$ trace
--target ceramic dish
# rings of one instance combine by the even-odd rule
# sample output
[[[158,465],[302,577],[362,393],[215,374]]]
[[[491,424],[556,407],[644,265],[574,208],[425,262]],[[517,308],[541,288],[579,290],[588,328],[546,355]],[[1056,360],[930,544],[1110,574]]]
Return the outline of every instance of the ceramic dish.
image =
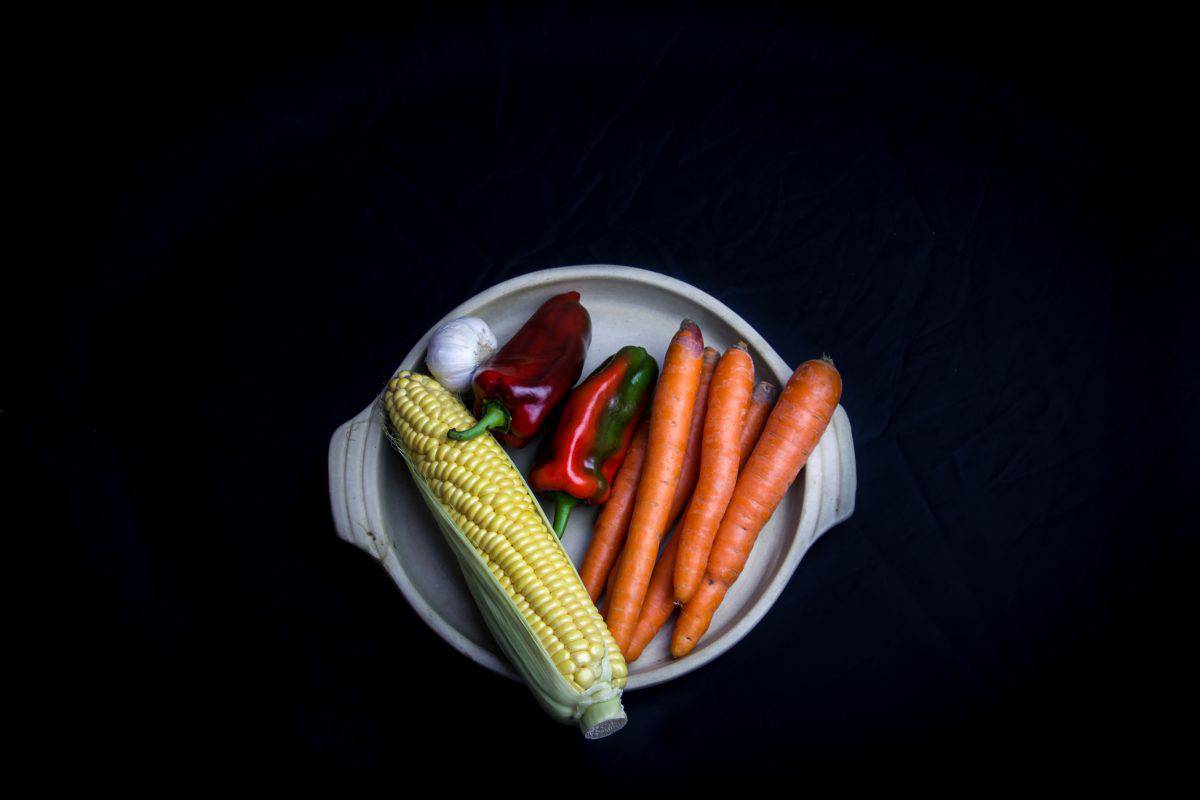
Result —
[[[364,410],[335,431],[329,453],[330,490],[337,534],[381,562],[420,617],[458,651],[495,672],[517,678],[487,631],[452,556],[402,462],[386,440],[374,397]],[[578,290],[592,318],[593,334],[584,375],[624,344],[642,344],[660,362],[682,317],[697,321],[707,344],[722,350],[743,339],[748,344],[759,379],[769,379],[782,386],[793,371],[747,322],[713,297],[685,283],[654,272],[609,264],[541,270],[501,283],[453,309],[418,342],[396,368],[423,370],[424,353],[432,331],[449,319],[471,314],[485,319],[503,344],[546,298],[563,291]],[[706,636],[689,656],[675,661],[668,653],[670,622],[631,667],[627,691],[661,683],[701,667],[734,645],[768,612],[815,538],[853,513],[856,486],[855,463],[850,423],[841,405],[797,481],[761,533],[742,574],[721,605]],[[573,513],[562,541],[575,563],[581,563],[597,510],[580,505]],[[536,449],[536,444],[511,453],[525,474]]]

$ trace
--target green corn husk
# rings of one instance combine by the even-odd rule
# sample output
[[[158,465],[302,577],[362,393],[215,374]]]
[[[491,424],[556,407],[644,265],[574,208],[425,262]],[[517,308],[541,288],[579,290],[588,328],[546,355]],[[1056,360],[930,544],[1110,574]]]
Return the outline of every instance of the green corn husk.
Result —
[[[524,617],[509,596],[498,583],[482,557],[459,528],[428,485],[406,451],[403,440],[394,432],[385,416],[385,429],[392,444],[402,457],[446,541],[455,555],[470,591],[490,631],[504,653],[548,715],[557,721],[566,724],[577,723],[586,739],[596,739],[615,733],[628,722],[621,701],[622,690],[611,685],[611,664],[607,656],[603,660],[604,669],[592,686],[582,691],[571,685],[560,673]],[[534,505],[547,528],[552,528],[540,504],[535,501]],[[526,493],[533,494],[521,475]]]

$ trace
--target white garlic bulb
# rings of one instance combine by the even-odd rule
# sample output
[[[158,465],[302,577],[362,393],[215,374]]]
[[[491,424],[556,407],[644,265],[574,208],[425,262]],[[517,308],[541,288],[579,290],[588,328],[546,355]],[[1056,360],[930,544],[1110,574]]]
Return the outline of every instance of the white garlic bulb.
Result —
[[[486,361],[497,348],[497,340],[487,324],[481,319],[474,317],[462,317],[446,323],[435,331],[429,342],[426,358],[426,364],[431,375],[442,385],[451,391],[460,393],[466,391],[476,368]]]

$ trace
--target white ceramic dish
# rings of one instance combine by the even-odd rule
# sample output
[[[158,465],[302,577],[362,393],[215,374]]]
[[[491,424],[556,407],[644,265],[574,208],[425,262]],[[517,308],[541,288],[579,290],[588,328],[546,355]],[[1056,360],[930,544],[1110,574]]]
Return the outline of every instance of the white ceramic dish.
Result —
[[[455,560],[444,542],[401,460],[386,440],[374,397],[365,409],[334,432],[329,455],[331,501],[338,535],[379,560],[421,618],[457,650],[499,674],[518,677],[499,652],[474,605]],[[654,272],[607,264],[542,270],[501,283],[453,309],[416,344],[396,369],[420,369],[431,332],[448,319],[471,314],[487,321],[503,344],[540,304],[555,293],[576,289],[592,317],[593,333],[584,375],[624,344],[642,344],[660,361],[682,317],[699,323],[707,344],[723,350],[739,340],[747,341],[758,375],[782,386],[793,371],[745,321],[713,297],[685,283]],[[768,612],[815,538],[853,513],[856,485],[855,460],[849,420],[841,406],[797,481],[758,538],[745,569],[725,599],[704,639],[688,657],[673,661],[668,652],[670,623],[630,667],[629,690],[658,684],[698,668],[732,647]],[[583,505],[574,511],[562,541],[576,564],[582,560],[596,511]],[[537,446],[511,452],[519,468],[526,472]]]

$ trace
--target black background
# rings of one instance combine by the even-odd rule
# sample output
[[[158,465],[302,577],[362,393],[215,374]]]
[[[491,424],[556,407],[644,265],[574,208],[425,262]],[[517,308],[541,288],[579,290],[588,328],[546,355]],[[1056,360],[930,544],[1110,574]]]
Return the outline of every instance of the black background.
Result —
[[[37,62],[51,89],[33,92],[39,180],[28,206],[48,230],[26,272],[39,316],[38,336],[12,335],[22,387],[3,415],[30,460],[15,500],[45,509],[32,539],[47,573],[37,597],[67,606],[40,629],[38,738],[90,774],[138,776],[159,765],[195,781],[248,768],[272,779],[317,773],[404,783],[413,774],[450,775],[458,783],[545,774],[557,792],[577,781],[624,787],[780,774],[799,790],[810,775],[831,774],[852,782],[965,775],[974,787],[1048,767],[1075,780],[1134,768],[1160,776],[1184,755],[1162,721],[1189,717],[1182,646],[1196,629],[1184,614],[1194,543],[1184,512],[1196,508],[1197,380],[1195,305],[1184,278],[1196,267],[1196,141],[1183,26],[1169,17],[1083,18],[1004,6],[939,15],[898,12],[868,20],[740,5],[736,11],[424,10],[401,17],[203,12],[184,17],[102,16],[58,21]],[[379,567],[333,535],[324,463],[329,434],[374,394],[409,347],[445,310],[493,284],[533,269],[581,263],[623,263],[665,272],[712,293],[750,321],[791,364],[826,350],[837,359],[857,442],[858,511],[813,548],[773,610],[741,644],[699,673],[626,698],[631,722],[621,734],[593,744],[546,721],[522,687],[490,675],[456,654],[419,621]]]

